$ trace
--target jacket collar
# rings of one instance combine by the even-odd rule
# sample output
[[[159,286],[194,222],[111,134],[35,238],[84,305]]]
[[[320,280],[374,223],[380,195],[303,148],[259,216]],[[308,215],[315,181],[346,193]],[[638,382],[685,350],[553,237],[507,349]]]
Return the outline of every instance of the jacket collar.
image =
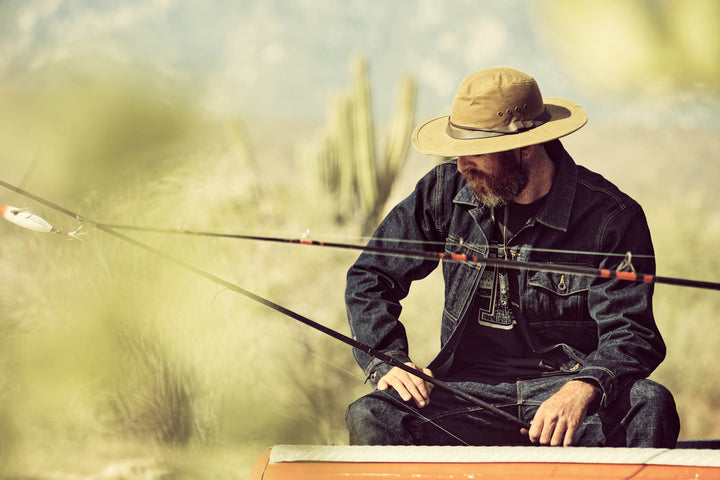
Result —
[[[576,165],[559,140],[554,140],[546,144],[547,153],[555,163],[557,169],[554,181],[545,203],[536,216],[536,221],[555,229],[563,231],[567,231],[575,195],[577,178],[577,170]]]

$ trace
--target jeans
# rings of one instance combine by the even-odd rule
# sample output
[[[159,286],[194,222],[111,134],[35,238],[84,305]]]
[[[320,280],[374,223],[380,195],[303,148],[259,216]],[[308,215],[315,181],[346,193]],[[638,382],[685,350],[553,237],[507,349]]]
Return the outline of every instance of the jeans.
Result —
[[[346,413],[346,423],[352,445],[471,445],[475,446],[506,445],[531,445],[528,437],[520,434],[520,427],[503,420],[437,386],[431,393],[430,403],[420,410],[411,402],[403,402],[394,390],[375,390],[350,405]],[[627,383],[614,401],[601,410],[589,413],[576,435],[574,445],[579,446],[674,448],[679,434],[680,424],[673,397],[665,387],[650,380],[642,379]],[[531,421],[540,405],[572,377],[563,375],[507,382],[485,377],[474,382],[446,380],[450,384],[527,422]]]

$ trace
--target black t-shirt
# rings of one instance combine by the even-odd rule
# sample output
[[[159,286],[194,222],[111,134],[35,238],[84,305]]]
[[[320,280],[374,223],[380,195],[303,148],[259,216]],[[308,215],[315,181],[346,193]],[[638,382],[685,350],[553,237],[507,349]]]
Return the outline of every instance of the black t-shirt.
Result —
[[[518,270],[487,266],[484,271],[473,297],[469,312],[471,320],[465,327],[458,347],[456,351],[450,375],[457,378],[471,379],[477,375],[508,378],[520,378],[554,373],[555,369],[534,352],[524,337],[511,305],[511,290],[518,285]],[[495,255],[499,258],[513,258],[505,253],[507,241],[536,215],[544,203],[545,197],[526,205],[512,203],[496,212],[496,220],[490,255]]]

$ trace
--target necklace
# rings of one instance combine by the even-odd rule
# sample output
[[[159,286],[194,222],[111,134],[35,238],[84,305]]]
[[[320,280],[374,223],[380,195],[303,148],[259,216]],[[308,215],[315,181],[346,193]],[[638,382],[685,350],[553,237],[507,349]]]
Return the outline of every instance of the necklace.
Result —
[[[504,207],[503,232],[503,249],[504,259],[507,260],[509,258],[507,246],[507,227],[509,216],[508,210],[508,206],[506,203]]]

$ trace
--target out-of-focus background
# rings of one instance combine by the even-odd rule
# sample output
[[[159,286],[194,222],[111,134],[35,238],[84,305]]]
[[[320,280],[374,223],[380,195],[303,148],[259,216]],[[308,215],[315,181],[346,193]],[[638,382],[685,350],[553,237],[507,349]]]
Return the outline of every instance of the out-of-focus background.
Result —
[[[655,241],[659,274],[718,281],[720,126],[720,4],[714,0],[615,0],[403,1],[263,0],[204,2],[193,0],[34,0],[0,2],[0,178],[100,222],[281,236],[361,243],[384,213],[438,160],[408,150],[409,132],[419,121],[447,113],[456,87],[467,73],[502,63],[534,74],[544,95],[571,98],[587,110],[590,124],[563,141],[575,160],[603,174],[644,205]],[[368,388],[345,345],[88,225],[82,241],[25,230],[2,220],[0,227],[0,475],[39,478],[147,478],[169,473],[181,477],[242,478],[263,449],[281,443],[346,444],[344,407]],[[343,300],[344,277],[357,252],[214,238],[130,232],[130,236],[347,334]],[[716,292],[658,285],[655,300],[656,317],[668,345],[668,358],[652,377],[674,391],[683,423],[682,438],[720,438],[720,396],[716,374],[720,296]],[[403,313],[416,363],[428,363],[437,350],[442,283],[435,273],[410,293]],[[0,203],[27,208],[66,232],[79,226],[78,221],[4,188]]]

